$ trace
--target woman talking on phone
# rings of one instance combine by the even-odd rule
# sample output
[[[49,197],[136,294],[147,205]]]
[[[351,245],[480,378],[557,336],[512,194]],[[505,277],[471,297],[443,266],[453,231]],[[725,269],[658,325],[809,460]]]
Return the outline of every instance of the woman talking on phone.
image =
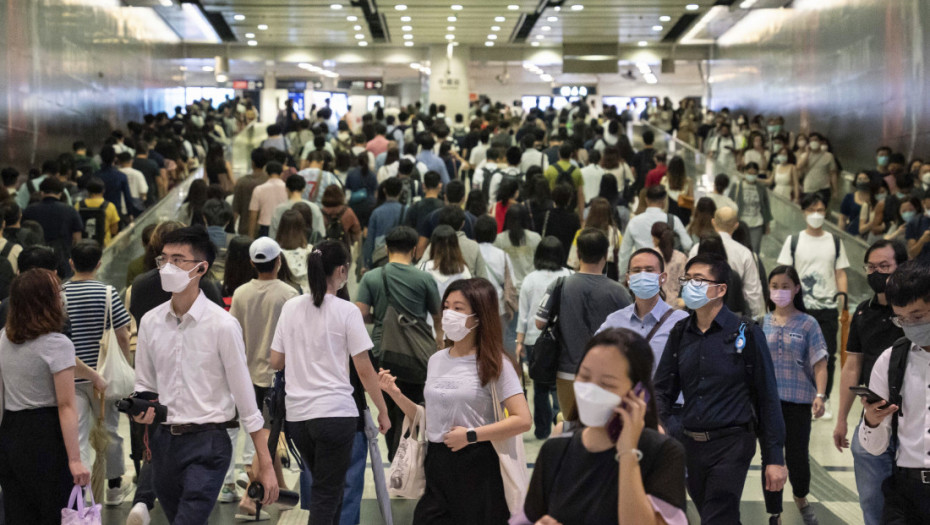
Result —
[[[491,442],[519,436],[531,428],[531,416],[516,370],[504,353],[497,294],[493,284],[482,278],[456,280],[446,289],[443,299],[442,329],[446,339],[452,341],[451,347],[437,352],[429,359],[424,393],[428,447],[425,462],[426,490],[414,510],[413,525],[505,525],[511,515],[506,498],[499,457]],[[417,406],[400,392],[388,370],[381,370],[381,388],[388,393],[411,421],[416,417]],[[510,416],[496,422],[493,395],[501,402]]]
[[[683,446],[673,439],[659,433],[652,385],[653,354],[645,339],[626,329],[608,329],[596,335],[588,342],[574,382],[576,408],[567,414],[566,420],[580,420],[583,427],[573,433],[548,440],[541,449],[537,459],[525,505],[525,514],[529,521],[538,525],[580,525],[593,523],[627,525],[686,524],[685,463]]]

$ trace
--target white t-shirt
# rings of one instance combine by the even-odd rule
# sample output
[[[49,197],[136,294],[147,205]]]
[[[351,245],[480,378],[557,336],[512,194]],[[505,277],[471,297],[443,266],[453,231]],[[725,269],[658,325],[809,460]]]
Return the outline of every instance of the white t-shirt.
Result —
[[[424,395],[426,410],[426,424],[427,438],[430,442],[442,443],[445,435],[454,427],[477,428],[495,422],[490,387],[492,383],[482,386],[478,374],[476,355],[455,358],[451,357],[449,349],[436,352],[429,360]],[[496,383],[498,398],[502,404],[507,399],[522,392],[522,387],[515,370],[508,360],[504,358],[500,376]]]
[[[133,198],[139,199],[141,194],[148,193],[148,186],[144,174],[140,171],[130,167],[119,168],[127,177],[131,194]]]
[[[327,294],[320,308],[314,306],[311,294],[305,294],[285,302],[279,318],[271,346],[272,350],[286,355],[285,379],[286,383],[286,420],[296,422],[327,417],[358,417],[358,411],[352,396],[354,390],[349,380],[349,358],[366,351],[373,347],[359,309],[352,303]]]
[[[835,270],[848,268],[849,264],[844,244],[841,239],[839,257],[836,256],[836,251],[832,234],[826,233],[817,237],[811,236],[805,231],[800,231],[798,241],[793,262],[791,255],[791,237],[787,237],[777,261],[779,265],[793,265],[798,272],[804,294],[804,304],[807,309],[819,309],[836,308],[836,303],[833,298],[837,291],[837,286],[835,276]]]

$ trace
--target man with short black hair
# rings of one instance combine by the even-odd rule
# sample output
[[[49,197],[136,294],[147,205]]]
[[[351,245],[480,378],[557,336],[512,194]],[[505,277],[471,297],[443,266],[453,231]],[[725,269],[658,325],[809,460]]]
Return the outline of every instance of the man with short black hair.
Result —
[[[442,206],[429,213],[426,218],[417,229],[419,236],[417,254],[414,259],[419,261],[429,244],[433,230],[440,224],[440,214],[443,208]],[[461,208],[465,204],[466,198],[465,186],[463,182],[455,179],[445,186],[444,201],[446,205],[453,205]],[[464,225],[461,229],[470,240],[474,237],[474,226],[477,218],[465,209],[465,221]]]
[[[137,216],[142,211],[136,209],[127,176],[116,165],[116,150],[111,146],[105,146],[100,154],[104,166],[93,175],[98,178],[104,183],[105,190],[103,196],[105,200],[114,204],[121,216]]]
[[[425,189],[425,196],[409,208],[405,220],[406,225],[411,227],[419,231],[429,214],[433,211],[443,206],[443,200],[439,198],[443,188],[440,175],[436,172],[430,171],[423,176],[423,185]],[[406,161],[401,161],[399,169],[399,174],[404,167]],[[410,166],[412,169],[412,162]]]
[[[18,191],[17,186],[20,174],[14,167],[4,167],[0,172],[0,180],[10,196],[10,200],[17,203],[17,195]]]
[[[684,443],[687,460],[687,487],[703,523],[736,524],[740,519],[740,503],[747,474],[754,454],[757,432],[761,448],[765,490],[781,491],[787,477],[784,459],[785,428],[774,370],[765,335],[757,324],[736,317],[724,304],[730,269],[725,257],[713,254],[699,254],[686,264],[681,295],[692,314],[676,324],[670,334],[655,374],[656,405],[660,418],[667,426],[667,431]],[[679,429],[672,408],[682,393],[684,397]]]
[[[552,312],[552,316],[557,316],[561,334],[560,341],[561,350],[556,381],[559,403],[563,413],[571,412],[575,406],[574,383],[576,373],[584,353],[585,344],[611,313],[629,306],[633,301],[624,287],[604,274],[609,246],[609,239],[600,229],[586,228],[578,234],[576,243],[580,264],[578,272],[562,280],[559,312]],[[550,285],[536,313],[535,322],[538,329],[544,329],[556,300],[554,292],[559,280]]]
[[[252,193],[249,206],[250,217],[249,222],[249,236],[254,238],[268,236],[273,213],[277,206],[287,201],[288,196],[284,181],[282,180],[283,166],[280,162],[273,161],[266,163],[265,170],[269,179],[255,188]]]
[[[554,190],[557,185],[562,184],[567,184],[571,186],[575,195],[576,202],[572,206],[578,206],[574,209],[580,213],[585,209],[584,184],[584,179],[580,170],[572,161],[575,156],[575,148],[571,141],[567,141],[562,143],[559,149],[559,160],[548,167],[544,173],[544,175],[550,185],[550,190]]]
[[[888,278],[885,285],[885,294],[894,311],[892,322],[903,330],[904,335],[878,357],[871,371],[869,389],[881,398],[873,403],[863,398],[864,416],[856,437],[864,450],[874,456],[894,455],[891,475],[881,483],[884,500],[881,522],[885,524],[922,524],[930,521],[930,459],[926,446],[927,430],[930,426],[930,404],[927,399],[928,372],[930,363],[930,266],[914,260],[900,265]]]
[[[165,170],[159,167],[157,163],[149,157],[149,148],[145,141],[137,141],[136,155],[131,164],[132,168],[142,173],[145,179],[148,189],[144,203],[146,208],[153,205],[163,196],[167,188],[167,176]]]
[[[636,178],[633,188],[634,192],[638,194],[641,189],[645,187],[645,183],[648,172],[657,166],[654,159],[656,152],[654,146],[655,134],[648,129],[641,134],[644,145],[642,149],[634,154],[631,164],[631,167],[635,170]]]
[[[235,318],[222,308],[210,302],[199,289],[200,281],[207,274],[215,256],[214,246],[203,227],[185,227],[164,235],[164,245],[157,260],[162,288],[172,294],[171,300],[148,312],[140,321],[136,357],[136,392],[153,392],[167,409],[167,419],[154,427],[149,435],[155,491],[169,521],[174,523],[179,516],[189,523],[204,523],[211,513],[222,486],[233,453],[227,430],[243,425],[252,438],[260,467],[257,477],[266,489],[262,504],[269,505],[277,499],[278,485],[267,444],[269,434],[257,405],[249,374],[241,328]],[[138,424],[154,424],[155,411],[151,408],[143,415],[133,417]]]
[[[237,178],[233,192],[233,200],[232,204],[234,215],[234,221],[237,221],[236,231],[241,235],[247,235],[249,231],[250,210],[249,209],[253,192],[257,186],[267,181],[268,177],[263,170],[269,159],[267,152],[262,148],[254,148],[251,153],[251,159],[252,173]]]
[[[479,246],[475,240],[468,238],[462,229],[467,222],[466,212],[456,205],[447,205],[438,210],[438,225],[448,225],[454,229],[458,238],[459,248],[465,263],[472,276],[489,279],[488,270]],[[421,260],[427,260],[431,258],[431,246],[427,246]]]
[[[364,241],[362,254],[363,268],[368,269],[374,268],[373,263],[383,264],[387,262],[383,259],[373,260],[376,251],[380,252],[379,248],[383,248],[385,236],[394,228],[402,224],[408,207],[400,203],[399,199],[402,189],[402,183],[396,176],[385,180],[382,184],[386,199],[384,203],[376,208],[370,216],[368,226],[368,234]]]
[[[127,151],[117,154],[117,162],[119,170],[124,173],[127,177],[134,207],[141,212],[145,207],[149,186],[145,176],[142,172],[132,167],[133,162],[133,155]]]
[[[86,186],[88,197],[75,204],[74,207],[78,212],[84,225],[83,236],[101,243],[104,247],[109,246],[113,237],[119,232],[120,217],[115,205],[104,199],[105,187],[103,182],[97,177],[91,177]]]
[[[519,166],[521,172],[527,173],[530,167],[535,166],[539,166],[544,172],[548,167],[548,159],[544,153],[535,148],[537,140],[534,133],[528,131],[522,138],[521,142],[523,149]]]
[[[417,141],[422,149],[416,159],[417,161],[422,163],[426,166],[428,170],[435,171],[440,174],[442,183],[446,185],[451,181],[445,163],[433,150],[436,142],[432,135],[428,132],[424,132],[417,135]]]
[[[873,367],[882,352],[904,335],[903,330],[892,323],[894,312],[886,297],[887,278],[908,260],[906,249],[900,242],[881,239],[872,244],[866,252],[864,260],[868,283],[874,294],[870,300],[859,303],[850,323],[846,350],[847,359],[842,368],[838,397],[839,401],[836,426],[833,432],[834,444],[841,453],[843,448],[851,448],[859,500],[866,525],[880,525],[884,500],[881,490],[881,483],[893,473],[895,445],[890,446],[883,454],[875,456],[865,451],[856,438],[861,421],[855,427],[851,444],[847,437],[847,420],[855,395],[849,388],[856,386],[869,386]]]
[[[676,234],[681,250],[686,252],[691,248],[693,243],[691,237],[678,217],[665,211],[665,207],[668,201],[667,191],[664,186],[659,185],[647,189],[645,195],[647,207],[644,212],[631,218],[624,233],[619,249],[618,260],[618,271],[621,276],[625,273],[630,255],[634,250],[653,247],[651,230],[654,223],[659,222],[666,222]]]
[[[284,212],[290,209],[297,203],[302,202],[308,206],[311,210],[313,223],[311,227],[313,232],[319,233],[321,237],[325,236],[325,221],[320,207],[317,203],[301,198],[304,192],[307,184],[305,179],[301,176],[290,176],[285,181],[285,187],[288,197],[287,201],[278,205],[274,210],[271,220],[268,236],[275,240],[280,222]]]
[[[77,211],[60,201],[63,184],[56,178],[46,178],[40,186],[42,200],[29,206],[22,214],[23,220],[32,220],[40,224],[43,228],[46,244],[54,249],[59,258],[58,272],[60,277],[65,278],[70,277],[72,272],[68,262],[70,258],[72,244],[80,240],[83,232],[83,223]]]

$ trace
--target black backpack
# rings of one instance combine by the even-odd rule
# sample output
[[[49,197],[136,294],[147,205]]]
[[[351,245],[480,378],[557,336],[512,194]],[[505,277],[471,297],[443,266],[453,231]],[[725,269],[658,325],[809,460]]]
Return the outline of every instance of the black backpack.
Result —
[[[566,183],[570,185],[575,190],[575,183],[571,175],[574,170],[574,165],[572,171],[566,171],[557,163],[554,164],[552,164],[557,173],[557,177],[555,183],[557,185],[562,183]]]
[[[501,174],[503,177],[503,171],[496,167],[493,171],[489,172],[485,169],[485,172],[481,190],[484,197],[485,201],[489,201],[494,197],[490,195],[490,190],[491,182],[493,178],[496,174]]]
[[[907,363],[908,354],[912,345],[911,341],[905,337],[901,337],[893,343],[889,364],[888,373],[889,403],[897,405],[900,408],[892,415],[891,428],[892,432],[890,444],[897,444],[897,432],[903,397],[902,392],[903,384]]]
[[[105,199],[99,207],[91,207],[87,205],[86,200],[82,200],[79,204],[78,211],[83,223],[83,238],[96,240],[103,247],[106,232],[106,209],[109,203]]]
[[[333,240],[348,244],[347,239],[347,234],[341,220],[346,211],[346,207],[340,212],[334,216],[327,215],[325,239],[328,240]]]

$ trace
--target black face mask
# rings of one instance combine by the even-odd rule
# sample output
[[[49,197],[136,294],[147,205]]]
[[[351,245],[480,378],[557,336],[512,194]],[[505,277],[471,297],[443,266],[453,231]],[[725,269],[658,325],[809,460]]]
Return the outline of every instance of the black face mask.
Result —
[[[887,280],[891,274],[886,274],[877,271],[867,275],[867,280],[870,287],[876,294],[880,294],[885,292]]]

